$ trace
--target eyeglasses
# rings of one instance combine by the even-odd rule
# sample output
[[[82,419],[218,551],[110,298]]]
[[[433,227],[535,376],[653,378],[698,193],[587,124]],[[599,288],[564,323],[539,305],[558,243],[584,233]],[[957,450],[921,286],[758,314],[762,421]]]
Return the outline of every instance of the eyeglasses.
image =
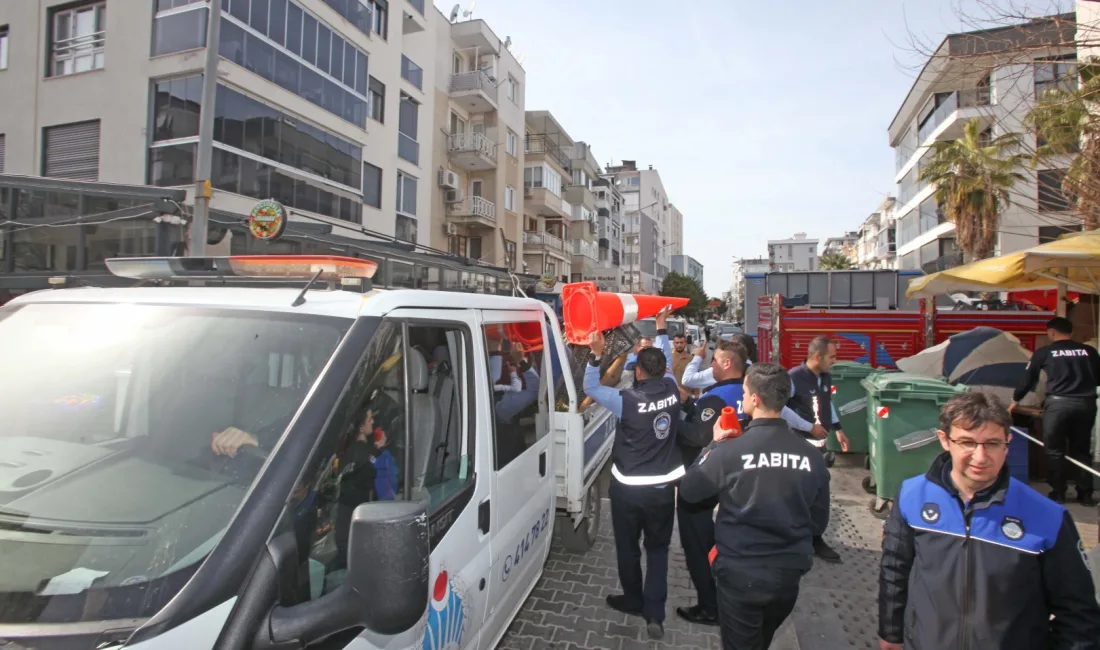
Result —
[[[975,451],[979,446],[983,447],[986,452],[995,453],[1003,452],[1007,447],[1007,442],[1003,441],[994,441],[980,442],[972,440],[957,440],[948,438],[949,441],[957,445],[967,451]]]

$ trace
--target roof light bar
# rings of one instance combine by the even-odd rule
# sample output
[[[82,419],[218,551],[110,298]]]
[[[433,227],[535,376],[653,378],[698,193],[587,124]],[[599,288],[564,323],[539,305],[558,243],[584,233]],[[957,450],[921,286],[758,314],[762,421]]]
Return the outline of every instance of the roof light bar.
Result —
[[[309,280],[320,271],[319,280],[335,281],[347,278],[371,279],[377,269],[377,263],[368,260],[336,256],[281,255],[247,255],[239,256],[195,258],[191,257],[164,257],[114,258],[106,260],[107,269],[115,276],[141,280],[184,278],[223,277]]]

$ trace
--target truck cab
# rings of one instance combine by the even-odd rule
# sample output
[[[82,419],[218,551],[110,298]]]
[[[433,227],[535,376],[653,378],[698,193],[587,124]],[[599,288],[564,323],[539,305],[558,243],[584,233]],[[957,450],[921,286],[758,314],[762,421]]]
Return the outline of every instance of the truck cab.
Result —
[[[274,261],[257,258],[108,260],[111,272],[148,283],[169,285],[186,277],[279,280],[274,286],[161,286],[48,290],[22,296],[0,308],[0,354],[5,359],[0,406],[8,423],[0,442],[0,637],[20,647],[115,648],[303,648],[324,640],[325,647],[493,649],[541,575],[557,517],[584,532],[591,509],[589,473],[598,473],[610,452],[610,437],[586,450],[586,439],[608,419],[580,413],[571,373],[552,370],[569,356],[550,306],[534,299],[426,291],[368,289],[372,262],[339,257]],[[555,383],[566,386],[564,409],[555,409]]]

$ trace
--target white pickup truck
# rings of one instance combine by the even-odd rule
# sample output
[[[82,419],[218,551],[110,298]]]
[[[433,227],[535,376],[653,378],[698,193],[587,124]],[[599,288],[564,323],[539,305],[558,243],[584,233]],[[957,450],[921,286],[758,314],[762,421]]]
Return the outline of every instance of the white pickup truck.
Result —
[[[597,478],[610,456],[616,419],[596,404],[585,409],[569,371],[569,352],[550,307],[534,299],[415,290],[377,291],[368,286],[374,263],[346,258],[232,257],[109,260],[112,273],[153,285],[133,288],[62,288],[25,295],[0,308],[0,411],[7,423],[0,438],[0,636],[6,648],[233,648],[494,649],[542,573],[556,521],[569,547],[585,549],[593,542],[600,512]],[[206,286],[178,286],[206,278]]]

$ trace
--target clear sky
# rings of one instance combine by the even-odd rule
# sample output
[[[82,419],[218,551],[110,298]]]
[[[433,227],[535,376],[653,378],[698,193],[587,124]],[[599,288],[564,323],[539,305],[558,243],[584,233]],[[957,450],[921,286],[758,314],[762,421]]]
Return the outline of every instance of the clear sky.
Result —
[[[600,164],[627,159],[658,169],[670,198],[684,214],[684,251],[705,265],[705,290],[715,296],[730,288],[732,258],[766,256],[766,242],[802,231],[821,239],[857,229],[887,193],[894,193],[894,156],[885,131],[913,81],[920,60],[911,48],[910,33],[937,42],[961,26],[954,10],[960,0],[798,0],[782,4],[761,0],[477,0],[472,17],[484,19],[500,38],[512,37],[512,53],[525,56],[527,110],[550,109],[573,138],[590,143]],[[436,0],[436,5],[446,16],[455,2]]]

